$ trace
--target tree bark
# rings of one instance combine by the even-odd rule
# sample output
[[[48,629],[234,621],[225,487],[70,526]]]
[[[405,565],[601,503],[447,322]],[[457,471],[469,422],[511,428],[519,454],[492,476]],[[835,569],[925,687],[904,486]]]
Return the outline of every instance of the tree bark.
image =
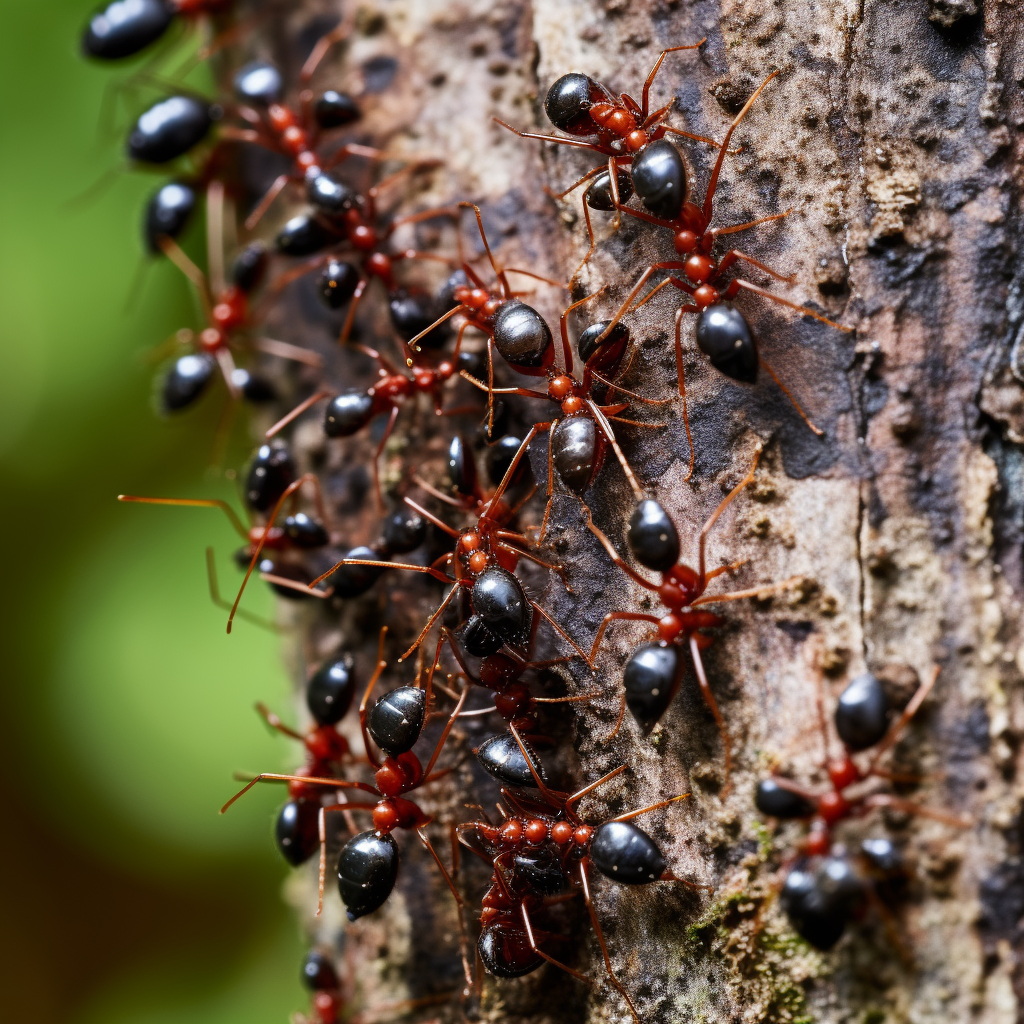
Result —
[[[565,281],[587,248],[578,192],[557,203],[543,189],[563,189],[595,163],[574,149],[518,139],[491,119],[551,134],[541,103],[550,83],[575,69],[636,97],[661,49],[708,38],[701,50],[668,55],[652,90],[652,106],[674,103],[667,122],[718,139],[755,86],[778,70],[733,139],[744,149],[727,159],[714,214],[721,225],[794,209],[786,219],[734,237],[744,252],[796,279],[791,287],[750,272],[754,281],[856,329],[847,334],[749,294],[738,300],[759,336],[763,354],[825,436],[815,437],[769,378],[742,387],[713,370],[684,331],[685,370],[697,462],[691,479],[681,403],[633,407],[636,417],[664,428],[620,429],[621,444],[642,483],[675,517],[690,561],[700,526],[765,445],[756,483],[727,510],[711,535],[710,565],[747,560],[722,589],[757,588],[798,575],[802,582],[775,596],[723,606],[727,623],[704,658],[735,749],[731,792],[723,796],[723,750],[691,675],[651,736],[643,737],[629,716],[612,742],[625,657],[646,634],[642,624],[617,627],[602,650],[596,679],[577,659],[558,670],[571,694],[600,690],[601,697],[559,710],[565,739],[548,768],[569,789],[624,763],[629,770],[583,804],[591,821],[688,791],[690,798],[648,819],[673,871],[714,891],[673,884],[631,888],[595,881],[595,904],[616,973],[646,1021],[974,1021],[996,1024],[1024,1019],[1024,882],[1019,761],[1024,665],[1024,364],[1020,190],[1024,13],[1019,3],[990,0],[648,2],[379,0],[359,6],[356,33],[321,80],[363,81],[369,132],[392,151],[444,160],[422,191],[401,193],[404,211],[466,198],[478,202],[500,261]],[[903,850],[913,878],[905,901],[869,912],[830,954],[817,953],[795,936],[776,899],[778,882],[803,828],[766,823],[753,807],[753,788],[778,762],[804,783],[823,785],[812,652],[819,650],[831,701],[847,679],[867,669],[904,684],[941,666],[938,684],[896,750],[899,767],[925,777],[910,798],[972,820],[969,829],[880,811],[840,829],[851,850],[866,836],[890,835]],[[287,890],[312,938],[337,949],[358,1011],[453,990],[450,1002],[415,1009],[416,1019],[478,1014],[491,1021],[627,1021],[580,908],[568,909],[558,955],[594,981],[588,989],[551,966],[515,982],[486,980],[478,996],[463,1002],[454,900],[413,838],[403,842],[399,888],[384,910],[347,928],[332,886],[323,917],[314,921],[315,873],[297,871]],[[587,648],[608,610],[658,607],[608,561],[574,497],[556,496],[548,544],[573,588],[533,573],[533,594]],[[356,649],[368,672],[379,621],[392,624],[391,661],[438,600],[433,584],[393,577],[359,603],[287,612],[299,630],[288,656],[297,680],[340,645]],[[594,215],[600,245],[573,298],[608,287],[589,314],[609,316],[648,263],[675,257],[669,233],[626,217],[616,232],[608,215]],[[315,419],[295,433],[303,464],[316,467],[355,544],[374,537],[372,502],[361,498],[371,444],[326,445]],[[679,300],[665,293],[629,320],[636,354],[624,385],[659,400],[674,394],[673,316]],[[406,467],[441,482],[447,428],[420,409],[386,451],[391,484]],[[619,548],[634,499],[612,458],[587,496],[596,521]],[[422,804],[442,822],[467,819],[463,803],[495,797],[468,760]],[[327,354],[333,327],[299,287],[272,316]],[[305,3],[255,46],[294,36],[314,14],[339,13],[341,5]],[[716,151],[681,139],[698,201],[703,195]],[[487,876],[467,867],[460,879],[471,931]],[[538,284],[531,300],[555,325],[566,294]],[[452,750],[466,750],[495,727],[467,718]],[[542,490],[547,473],[544,439],[530,453]],[[351,368],[336,360],[328,378],[338,385]]]

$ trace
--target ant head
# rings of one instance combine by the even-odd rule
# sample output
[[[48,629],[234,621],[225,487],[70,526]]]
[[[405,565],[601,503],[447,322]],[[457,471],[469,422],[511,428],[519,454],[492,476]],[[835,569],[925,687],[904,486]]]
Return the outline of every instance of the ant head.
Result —
[[[483,548],[483,540],[478,530],[471,529],[462,533],[458,542],[458,548],[465,561],[470,573],[475,576],[485,571],[490,563],[490,558],[488,554]]]
[[[609,821],[597,828],[589,847],[590,857],[595,867],[608,877],[623,884],[647,884],[659,880],[667,867],[664,857],[654,840],[643,830],[630,821]],[[583,831],[582,827],[577,829],[577,833]]]
[[[551,437],[551,457],[554,468],[563,484],[572,492],[581,497],[591,482],[598,464],[599,442],[596,424],[590,416],[572,415],[573,409],[570,404],[577,401],[582,407],[582,401],[575,396],[569,396],[562,405],[565,416],[556,425]]]
[[[684,271],[688,279],[694,284],[706,286],[714,275],[717,268],[716,261],[709,256],[701,253],[692,253],[685,262]]]
[[[864,673],[851,681],[840,695],[834,715],[836,731],[849,751],[861,751],[877,744],[888,732],[890,704],[881,680],[871,673]]]
[[[501,303],[494,314],[492,322],[493,338],[495,346],[501,355],[513,368],[525,371],[543,369],[553,364],[554,352],[552,335],[547,323],[535,309],[518,300],[510,300]]]
[[[643,566],[665,574],[678,563],[680,555],[680,543],[678,534],[673,522],[659,502],[653,499],[644,499],[637,506],[628,523],[626,534],[627,543],[633,555]]]
[[[679,650],[673,643],[663,642],[643,644],[632,653],[625,666],[623,677],[626,705],[644,734],[648,734],[658,722],[674,696],[684,668],[682,656]]]
[[[830,781],[838,792],[860,781],[863,777],[861,772],[848,753],[844,752],[842,756],[832,760],[827,764],[826,768]]]
[[[135,3],[128,4],[115,0],[93,15],[82,38],[82,49],[87,56],[105,60],[117,60],[136,54],[159,38],[166,31],[177,12],[175,6],[162,0],[139,0]]]
[[[457,492],[461,495],[467,497],[473,497],[478,491],[478,482],[477,469],[471,445],[468,440],[462,433],[454,435],[449,445],[447,456],[447,468],[450,481]]]
[[[513,573],[501,567],[490,566],[477,576],[471,590],[471,602],[473,611],[483,626],[495,637],[512,646],[523,646],[529,638],[532,621],[532,606],[519,581]]]
[[[551,85],[545,98],[545,112],[552,124],[558,129],[571,135],[584,136],[597,134],[599,125],[590,112],[594,104],[606,104],[610,97],[604,87],[585,74],[575,72],[564,75]]]
[[[536,788],[536,781],[527,760],[515,739],[509,732],[489,737],[475,751],[477,759],[484,770],[501,784],[521,788]],[[542,779],[546,779],[539,761],[534,755],[533,766]]]
[[[377,701],[368,715],[368,732],[378,747],[392,758],[411,750],[419,737],[424,723],[426,710],[426,693],[421,687],[403,686],[392,690]]]
[[[472,310],[480,310],[492,297],[486,289],[468,284],[456,286],[453,293],[455,300],[460,304]]]
[[[329,403],[325,412],[324,431],[328,437],[347,437],[353,435],[367,425],[375,414],[375,402],[367,390],[351,389],[338,395]]]
[[[279,70],[272,64],[261,61],[255,61],[247,64],[240,69],[235,76],[233,84],[235,93],[239,100],[260,108],[267,108],[271,105],[280,103],[284,93],[283,79]]]
[[[191,406],[205,391],[216,370],[217,365],[212,356],[205,352],[181,356],[174,362],[159,384],[159,402],[162,412],[167,414],[177,412]]]
[[[840,854],[835,854],[816,861],[804,861],[792,869],[787,876],[780,897],[780,902],[796,931],[815,948],[826,950],[832,948],[842,935],[848,922],[856,918],[862,912],[866,899],[866,886],[850,859]]]
[[[351,705],[356,687],[354,668],[354,657],[347,652],[321,666],[308,682],[306,690],[306,701],[308,709],[316,722],[320,725],[334,725],[344,717]]]
[[[601,320],[587,327],[577,338],[577,351],[581,360],[589,369],[602,371],[606,374],[614,374],[630,340],[629,328],[621,322],[617,323],[609,330],[610,320]]]
[[[694,291],[694,300],[697,305],[706,307],[698,318],[696,336],[698,346],[717,370],[732,379],[746,383],[754,383],[757,379],[759,364],[756,341],[750,328],[740,311],[731,305],[718,302],[718,292],[711,285],[702,285]]]
[[[649,212],[660,219],[673,221],[680,217],[688,190],[688,178],[685,163],[676,148],[666,139],[659,139],[643,146],[634,158],[631,165],[631,173],[636,194]]]
[[[371,830],[352,837],[342,848],[338,861],[338,881],[340,895],[347,909],[347,916],[353,921],[377,909],[386,901],[396,882],[399,863],[398,846],[391,834]]]
[[[322,129],[330,129],[350,124],[362,115],[356,102],[350,95],[331,90],[327,90],[316,100],[313,109],[313,114],[317,125]]]
[[[604,212],[613,212],[616,208],[611,186],[611,177],[608,171],[604,170],[593,178],[584,195],[585,202],[592,209]],[[616,176],[616,183],[620,206],[627,204],[634,192],[632,179],[629,173],[624,169],[617,169]]]

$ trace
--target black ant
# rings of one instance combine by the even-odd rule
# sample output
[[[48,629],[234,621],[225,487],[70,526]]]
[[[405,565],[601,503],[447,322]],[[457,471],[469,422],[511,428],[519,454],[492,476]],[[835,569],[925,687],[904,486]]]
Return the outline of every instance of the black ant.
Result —
[[[588,150],[607,156],[607,163],[595,167],[554,198],[561,199],[587,181],[593,181],[584,197],[583,208],[592,242],[593,238],[589,208],[605,211],[617,210],[631,196],[634,187],[643,188],[652,167],[660,167],[659,142],[667,134],[674,134],[719,148],[719,143],[712,139],[659,123],[672,106],[671,102],[649,113],[649,92],[666,56],[673,52],[698,49],[706,40],[702,39],[698,43],[667,48],[662,51],[644,83],[641,104],[624,92],[617,99],[608,88],[583,73],[574,72],[562,76],[549,89],[545,99],[545,112],[554,126],[575,139],[521,131],[495,117],[495,122],[524,139],[535,139]],[[679,192],[685,188],[685,170],[673,185]],[[672,187],[663,182],[665,194]],[[582,141],[589,136],[595,141]],[[624,171],[628,164],[632,173]]]
[[[179,331],[174,340],[175,344],[194,342],[199,351],[176,360],[161,384],[161,404],[165,412],[177,412],[189,407],[204,393],[215,371],[219,367],[231,398],[247,397],[260,401],[273,396],[261,379],[235,366],[232,349],[244,331],[249,346],[263,353],[317,367],[322,366],[322,359],[315,353],[276,339],[252,336],[253,316],[250,311],[250,296],[265,277],[268,255],[263,243],[255,242],[242,251],[231,269],[229,284],[224,265],[224,187],[218,180],[209,184],[207,199],[209,277],[187,256],[170,234],[163,232],[155,238],[156,244],[193,284],[198,294],[207,326],[196,335],[190,331]]]
[[[700,652],[714,641],[705,631],[723,623],[718,615],[702,609],[704,605],[756,597],[793,585],[801,578],[796,576],[779,584],[722,594],[705,594],[707,586],[714,578],[741,567],[742,561],[710,570],[706,568],[706,545],[709,532],[728,505],[753,481],[761,453],[759,445],[750,471],[726,496],[703,525],[698,538],[698,568],[694,570],[680,560],[680,539],[675,525],[660,503],[652,499],[641,500],[629,521],[625,537],[630,551],[641,565],[662,574],[658,584],[638,573],[621,557],[605,534],[588,519],[588,524],[615,564],[633,580],[656,595],[668,611],[663,615],[613,610],[604,616],[591,650],[590,663],[594,660],[608,627],[615,621],[642,621],[657,625],[658,642],[641,645],[631,655],[625,666],[620,710],[612,737],[618,733],[627,707],[645,733],[651,730],[669,705],[682,680],[686,665],[679,648],[688,645],[701,693],[716,722],[724,749],[726,781],[723,796],[729,791],[731,771],[731,742],[705,672]]]
[[[282,781],[302,791],[317,792],[317,787],[358,790],[375,798],[375,802],[342,802],[319,809],[319,828],[321,851],[320,880],[320,908],[322,904],[326,869],[326,813],[372,810],[374,829],[354,835],[342,848],[338,861],[338,885],[350,921],[375,911],[386,901],[396,883],[399,864],[398,846],[391,834],[397,829],[414,831],[437,865],[460,909],[464,902],[424,829],[434,820],[406,796],[446,772],[432,772],[464,703],[468,690],[461,694],[425,767],[412,749],[421,734],[431,699],[430,688],[421,686],[419,672],[414,686],[399,687],[382,696],[368,712],[367,707],[371,693],[388,663],[382,658],[387,627],[381,630],[377,664],[359,707],[360,728],[368,761],[375,770],[374,784],[294,774],[263,773],[253,778],[222,807],[221,814],[260,781]],[[375,751],[375,747],[385,754],[383,761]]]
[[[559,892],[571,886],[583,895],[611,983],[623,997],[636,1021],[640,1019],[632,1000],[616,976],[592,900],[589,873],[591,866],[619,884],[638,885],[677,880],[667,868],[664,856],[652,838],[632,822],[634,818],[686,798],[686,793],[608,819],[597,825],[588,825],[574,808],[581,799],[625,771],[625,764],[571,795],[554,791],[546,784],[532,754],[514,726],[510,728],[541,798],[537,801],[502,787],[501,794],[509,812],[499,805],[504,821],[498,826],[482,820],[458,825],[456,831],[461,843],[493,865],[495,878],[483,902],[478,953],[488,972],[500,977],[516,977],[531,972],[547,961],[588,984],[590,979],[545,952],[534,928],[530,913],[560,899]]]
[[[774,71],[753,93],[730,126],[712,174],[702,208],[686,200],[685,191],[671,191],[671,200],[662,205],[656,216],[619,205],[622,212],[673,231],[674,247],[684,259],[652,263],[637,281],[605,331],[610,332],[624,314],[638,310],[669,284],[691,297],[675,314],[675,347],[679,393],[685,398],[685,380],[682,358],[681,324],[684,313],[698,313],[696,339],[699,348],[719,372],[741,383],[755,383],[760,367],[766,371],[789,399],[807,426],[820,437],[823,432],[814,425],[778,376],[758,352],[756,339],[743,314],[729,303],[741,290],[751,292],[843,331],[853,330],[803,306],[777,295],[740,277],[722,283],[721,277],[736,261],[743,261],[786,283],[793,281],[743,252],[732,248],[717,261],[711,254],[718,236],[737,232],[788,216],[790,211],[723,228],[711,228],[713,201],[725,153],[731,135],[766,85],[779,73]],[[684,277],[672,275],[662,281],[634,305],[634,300],[650,277],[659,270],[683,270]],[[666,158],[661,171],[667,181],[677,175]],[[652,172],[650,183],[652,194],[657,194],[663,181]],[[680,156],[666,143],[675,155],[679,167],[683,167]]]

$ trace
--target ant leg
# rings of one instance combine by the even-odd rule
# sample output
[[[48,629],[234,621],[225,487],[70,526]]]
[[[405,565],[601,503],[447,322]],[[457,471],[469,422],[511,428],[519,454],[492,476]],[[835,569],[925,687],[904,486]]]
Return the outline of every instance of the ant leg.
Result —
[[[281,174],[274,181],[264,194],[257,205],[245,220],[244,225],[249,232],[254,229],[290,181],[292,176],[285,174]]]
[[[503,291],[503,297],[507,298],[510,287],[503,271],[498,268],[484,230],[480,208],[475,203],[459,202],[459,208],[471,208],[474,212],[480,236],[491,267]]]
[[[379,560],[359,559],[351,559],[347,558],[339,561],[309,584],[310,589],[331,575],[339,568],[345,565],[360,565],[373,566],[388,569],[395,569],[418,572],[430,575],[443,582],[451,583],[452,579],[437,569],[410,563],[402,563]],[[306,590],[299,584],[299,589]]]
[[[323,591],[314,589],[309,585],[268,572],[260,572],[259,577],[266,582],[280,587],[284,587],[305,595],[323,600],[329,599],[334,593],[333,587]]]
[[[722,144],[715,139],[686,131],[669,125],[660,125],[659,130],[663,133],[668,133],[687,138],[694,141],[698,141],[718,149]],[[734,150],[729,153],[734,153],[739,152]]]
[[[545,619],[552,628],[570,645],[593,671],[594,665],[584,652],[558,624],[540,605],[535,602],[531,601],[531,605],[538,614]]]
[[[665,58],[669,53],[697,49],[706,42],[706,36],[697,43],[682,45],[668,48],[662,51],[644,83],[640,111],[644,120],[646,120],[649,107],[649,92]]]
[[[206,561],[208,585],[211,601],[217,607],[223,610],[230,610],[231,604],[222,597],[219,590],[214,552],[213,547],[206,547]],[[240,618],[266,630],[277,634],[281,634],[281,629],[273,622],[251,613],[244,609],[236,611],[236,618]]]
[[[700,688],[705,701],[711,711],[717,726],[724,749],[725,761],[725,784],[720,799],[724,800],[731,789],[731,772],[732,760],[730,739],[725,727],[723,718],[717,703],[708,683],[700,653],[700,649],[695,635],[691,634],[689,640],[691,655]]]
[[[491,118],[496,123],[524,139],[530,139],[550,142],[588,150],[601,153],[603,151],[595,144],[582,142],[578,140],[536,133],[524,132],[516,128],[496,117]]]
[[[608,286],[606,285],[597,291],[571,304],[565,308],[560,316],[560,331],[563,353],[564,372],[571,375],[574,371],[574,365],[571,347],[568,336],[567,317],[575,310],[591,300],[600,296],[606,291]],[[593,243],[593,236],[591,231],[591,239]]]
[[[927,807],[917,803],[886,794],[875,794],[866,798],[865,805],[871,807],[889,807],[901,812],[914,815],[943,823],[958,828],[971,828],[974,823],[971,819],[963,818]]]
[[[556,192],[545,185],[544,192],[551,198],[557,201],[563,199],[578,187],[601,173],[605,168],[605,164],[600,164],[579,178],[571,185],[566,189],[560,192]]]
[[[318,354],[309,350],[296,345],[267,337],[259,337],[251,339],[252,347],[261,352],[280,358],[302,363],[318,369],[323,368],[323,358]]]
[[[368,189],[367,194],[371,201],[375,201],[382,192],[397,182],[422,170],[431,169],[441,165],[442,161],[434,159],[421,159],[412,161],[405,166],[380,180],[377,184]],[[447,206],[418,212],[393,219],[390,223],[387,232],[388,236],[399,226],[409,223],[415,223],[436,217],[459,217],[458,207]]]
[[[318,813],[318,833],[320,845],[320,852],[318,874],[318,902],[315,916],[320,917],[322,913],[326,876],[327,837],[326,832],[326,813],[342,812],[351,833],[355,834],[354,820],[351,815],[351,809],[372,809],[377,805],[368,803],[351,803],[347,802],[325,807],[321,806]]]
[[[534,424],[524,439],[510,463],[502,479],[480,514],[480,518],[490,515],[497,503],[501,498],[514,478],[518,465],[528,449],[529,445],[539,432],[548,428],[553,425],[549,422]]]
[[[538,546],[543,543],[546,532],[554,495],[554,481],[553,448],[552,442],[555,428],[560,420],[553,420],[549,426],[547,480],[545,509],[540,530],[537,539]]]
[[[589,207],[584,196],[581,202],[589,243],[586,253],[573,272],[569,280],[570,288],[577,279],[581,271],[591,258],[596,248],[596,240],[593,228]]]
[[[409,347],[414,351],[421,351],[417,345],[418,341],[449,319],[460,313],[464,313],[466,308],[461,305],[458,305],[451,310],[447,312],[440,317],[432,324],[408,342]],[[468,322],[461,329],[468,326]]]
[[[349,306],[346,315],[339,337],[338,343],[343,346],[346,345],[353,326],[356,310],[368,286],[369,282],[366,277],[361,276],[349,302]]]
[[[771,366],[758,354],[759,365],[765,370],[788,399],[807,426],[814,434],[820,437],[824,436],[824,431],[811,421],[790,391],[785,385]]]
[[[784,212],[759,218],[744,223],[711,229],[707,232],[714,238],[723,235],[731,234],[746,230],[753,227],[785,218],[792,214],[795,208],[791,207]]]
[[[224,186],[222,181],[214,178],[207,187],[206,211],[207,215],[207,262],[210,286],[213,294],[219,296],[225,288],[224,245]]]
[[[539,399],[549,399],[550,397],[547,393],[531,389],[516,387],[495,387],[486,385],[467,371],[462,369],[459,375],[461,376],[480,390],[489,392],[491,394],[502,394],[517,395]]]
[[[705,595],[691,602],[691,607],[699,607],[706,604],[727,602],[751,598],[763,599],[772,594],[788,589],[805,581],[806,577],[797,575],[789,578],[782,582],[740,591],[729,592],[719,595]]]
[[[498,542],[495,546],[504,550],[512,553],[521,558],[525,558],[540,566],[555,572],[560,576],[564,587],[567,593],[572,593],[574,592],[569,584],[563,567],[546,561],[521,548],[505,543]]]
[[[379,461],[394,428],[400,409],[399,404],[393,404],[388,421],[380,441],[375,450],[372,463],[374,484],[377,503],[379,513],[383,515],[385,508],[381,487]]]
[[[211,314],[212,302],[206,277],[201,269],[191,260],[174,239],[167,235],[161,235],[158,239],[158,244],[169,260],[185,275],[198,291],[205,316],[209,321]]]
[[[791,284],[796,280],[795,275],[786,276],[777,272],[763,263],[736,249],[730,249],[723,255],[718,264],[716,275],[720,274],[738,261],[743,261],[759,269],[780,281]]]
[[[468,686],[463,690],[455,707],[451,713],[432,754],[423,772],[424,780],[428,777],[437,761],[454,724],[458,718],[469,692]]]
[[[584,900],[602,953],[608,977],[612,984],[624,999],[635,1021],[640,1024],[641,1018],[631,998],[614,973],[607,946],[592,900],[587,874],[586,862],[581,861],[579,865],[579,873]]]
[[[753,93],[736,116],[727,131],[722,143],[705,196],[702,212],[706,223],[711,221],[714,197],[728,145],[736,128],[744,118],[766,85],[780,72],[776,71],[771,73]]]
[[[740,559],[735,562],[724,565],[712,570],[709,570],[706,574],[706,580],[709,581],[727,572],[732,572],[737,570],[747,564],[748,559]]]
[[[743,489],[753,482],[754,477],[763,449],[762,445],[758,444],[753,463],[747,474],[726,496],[705,523],[701,530],[699,537],[699,562],[698,575],[702,587],[707,583],[706,570],[706,543],[708,534],[721,514]]]
[[[402,501],[433,524],[454,539],[459,539],[460,533],[456,530],[425,509],[411,498],[405,497]]]
[[[687,482],[692,476],[695,463],[695,450],[689,421],[682,348],[681,327],[683,314],[690,311],[697,311],[698,307],[690,305],[683,305],[677,312],[675,322],[675,354],[677,369],[677,379],[679,392],[682,402],[683,421],[690,452],[690,460],[687,472],[683,482]]]
[[[752,292],[779,304],[786,306],[814,319],[845,332],[852,332],[854,328],[840,324],[809,308],[784,298],[743,279],[735,278],[731,283],[722,298],[732,298],[741,289]]]
[[[937,664],[933,669],[930,678],[921,683],[899,717],[876,747],[875,752],[868,766],[867,773],[872,773],[881,757],[893,746],[909,722],[916,713],[925,699],[936,684],[941,669]]]
[[[459,588],[459,584],[457,582],[445,597],[437,609],[430,617],[418,636],[410,647],[402,656],[397,659],[399,663],[403,661],[418,648],[437,620],[439,619]]]
[[[571,815],[578,820],[578,815],[572,810],[572,806],[585,796],[594,791],[606,783],[626,770],[627,765],[620,765],[619,767],[610,771],[596,781],[592,783],[580,790],[566,797],[564,806],[567,814]]]
[[[525,899],[520,904],[520,913],[524,924],[528,942],[531,948],[535,953],[548,962],[588,985],[592,982],[584,975],[551,956],[542,950],[537,943],[534,934]]]
[[[460,936],[460,949],[462,953],[464,972],[467,984],[472,985],[472,973],[465,950],[468,944],[463,913],[464,907],[464,901],[458,891],[451,876],[445,867],[429,838],[422,827],[415,829],[416,834],[435,862],[451,892],[456,902],[457,914]]]
[[[591,662],[595,658],[608,628],[613,621],[640,621],[647,622],[657,625],[661,618],[652,614],[615,611],[606,614],[600,626],[591,651]],[[658,589],[649,584],[645,584],[652,589]]]
[[[374,788],[365,783],[332,778],[309,776],[302,776],[274,773],[261,773],[249,780],[245,786],[225,803],[219,813],[224,814],[233,804],[258,783],[266,781],[275,782],[294,782],[312,785],[321,785],[329,788],[340,789],[357,789],[379,799],[380,795]],[[365,805],[370,808],[377,806],[373,803]],[[352,807],[360,807],[364,805],[348,805]]]
[[[299,740],[297,741],[305,743],[305,737],[300,733],[284,724],[276,713],[273,712],[267,705],[262,702],[258,702],[254,705],[256,711],[264,720],[269,727],[292,739]]]
[[[638,502],[643,499],[644,494],[615,437],[612,428],[605,415],[592,399],[588,398],[585,401],[591,412],[599,428],[612,448]]]
[[[249,540],[249,531],[242,523],[237,514],[226,501],[219,499],[185,499],[144,497],[122,494],[117,496],[117,500],[122,502],[191,507],[219,508],[226,514],[236,532],[245,540]]]
[[[308,83],[331,48],[338,43],[343,41],[351,34],[353,27],[353,15],[351,11],[341,23],[318,39],[311,52],[302,67],[299,74],[299,80],[302,85]]]
[[[645,404],[652,405],[657,405],[668,404],[673,400],[672,398],[659,400],[647,398],[621,386],[605,377],[596,371],[591,370],[591,376],[600,382],[606,385],[611,390],[619,392],[635,401]]]
[[[358,709],[360,729],[368,761],[375,769],[380,767],[381,762],[375,757],[368,732],[366,708],[371,694],[387,665],[384,655],[386,635],[389,628],[385,625],[381,629],[379,636],[377,656],[374,671],[369,679]]]
[[[632,311],[630,307],[643,286],[658,269],[684,269],[684,263],[677,261],[668,261],[650,265],[639,278],[614,316],[609,322],[602,334],[595,340],[595,347],[599,347],[626,313]],[[656,291],[665,286],[664,282],[652,291]],[[651,295],[647,295],[644,301],[649,301]],[[641,302],[636,308],[645,303]]]
[[[271,438],[313,406],[322,400],[331,396],[332,392],[327,390],[320,390],[302,402],[269,428],[265,433],[266,438]]]
[[[643,577],[624,561],[618,553],[607,536],[594,523],[591,515],[587,512],[588,527],[601,543],[615,564],[636,582],[648,590],[657,591],[659,586]],[[659,621],[658,616],[644,616],[655,622]],[[619,613],[609,613],[619,618]]]
[[[689,798],[691,793],[683,793],[647,806],[640,809],[622,814],[609,819],[608,822],[617,822],[630,820],[644,814],[664,807],[683,799]]]

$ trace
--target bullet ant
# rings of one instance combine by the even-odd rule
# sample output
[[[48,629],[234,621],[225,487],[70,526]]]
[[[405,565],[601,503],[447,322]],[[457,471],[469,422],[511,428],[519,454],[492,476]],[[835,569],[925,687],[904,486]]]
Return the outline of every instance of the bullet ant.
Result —
[[[682,359],[681,325],[684,313],[698,313],[696,336],[698,346],[718,371],[740,383],[756,383],[759,368],[763,368],[782,390],[806,424],[819,437],[824,433],[812,422],[769,364],[759,355],[756,337],[741,312],[729,303],[741,291],[750,292],[843,331],[853,330],[812,310],[773,293],[740,277],[723,282],[722,275],[740,260],[787,284],[794,281],[737,249],[730,249],[717,261],[711,254],[718,236],[733,233],[789,216],[792,210],[724,228],[711,228],[714,198],[727,145],[732,134],[766,85],[779,73],[774,71],[753,93],[730,126],[715,165],[701,208],[686,199],[686,189],[664,188],[686,173],[681,157],[667,141],[656,165],[647,177],[650,193],[644,201],[653,208],[656,215],[618,205],[620,211],[671,231],[676,252],[686,259],[654,262],[640,276],[605,331],[610,332],[625,313],[637,311],[665,287],[671,286],[689,296],[689,301],[677,310],[675,321],[675,349],[680,396],[685,397],[685,378]],[[659,270],[682,270],[684,276],[670,275],[633,304],[648,279]]]
[[[338,889],[351,921],[377,910],[388,898],[398,877],[399,851],[392,834],[397,829],[414,831],[437,865],[461,911],[463,900],[424,829],[434,820],[406,795],[448,772],[432,772],[464,704],[468,689],[461,694],[425,767],[412,749],[421,734],[431,699],[430,689],[421,685],[419,672],[414,686],[402,686],[388,692],[367,712],[369,698],[388,663],[382,657],[387,627],[381,630],[376,668],[367,685],[359,709],[360,727],[367,759],[375,771],[374,784],[296,774],[263,773],[254,777],[222,807],[221,814],[260,781],[286,782],[293,797],[319,792],[317,787],[339,790],[356,790],[374,797],[374,802],[340,801],[319,810],[319,828],[321,855],[318,915],[322,906],[326,869],[326,814],[368,809],[373,812],[373,829],[355,835],[343,845],[338,861]],[[466,979],[471,980],[467,964]],[[375,751],[384,753],[383,761]]]
[[[797,576],[778,584],[721,594],[705,594],[707,586],[714,578],[739,568],[743,561],[708,570],[705,565],[707,536],[723,512],[754,478],[762,449],[758,446],[752,466],[744,478],[729,492],[701,528],[698,540],[698,567],[696,571],[680,561],[680,539],[675,525],[660,503],[652,499],[641,500],[629,521],[625,537],[630,551],[642,566],[662,574],[660,583],[653,582],[636,571],[620,556],[607,536],[588,519],[588,525],[616,565],[639,585],[656,594],[668,611],[663,615],[622,611],[609,612],[601,622],[589,659],[592,664],[609,626],[615,621],[642,621],[657,625],[658,641],[635,648],[625,665],[620,710],[611,738],[618,733],[627,707],[645,734],[652,729],[671,702],[683,678],[685,666],[680,647],[687,644],[701,693],[715,720],[725,754],[725,783],[722,798],[729,792],[732,760],[730,739],[704,669],[701,652],[714,641],[705,631],[724,622],[717,614],[702,610],[705,605],[757,597],[791,586],[801,579]]]
[[[460,842],[494,866],[493,882],[483,901],[477,953],[488,972],[499,977],[518,977],[539,968],[545,960],[589,985],[589,978],[545,952],[533,925],[532,913],[566,897],[558,895],[568,887],[582,893],[600,947],[609,980],[624,999],[636,1021],[641,1020],[632,999],[615,975],[602,929],[592,902],[589,872],[591,866],[619,884],[639,885],[676,880],[655,841],[631,820],[690,796],[684,793],[589,826],[574,807],[583,798],[626,770],[625,764],[571,795],[552,790],[543,778],[527,745],[514,726],[509,726],[540,795],[537,801],[503,787],[500,794],[508,810],[499,805],[504,821],[498,826],[486,821],[465,822],[455,829]]]

